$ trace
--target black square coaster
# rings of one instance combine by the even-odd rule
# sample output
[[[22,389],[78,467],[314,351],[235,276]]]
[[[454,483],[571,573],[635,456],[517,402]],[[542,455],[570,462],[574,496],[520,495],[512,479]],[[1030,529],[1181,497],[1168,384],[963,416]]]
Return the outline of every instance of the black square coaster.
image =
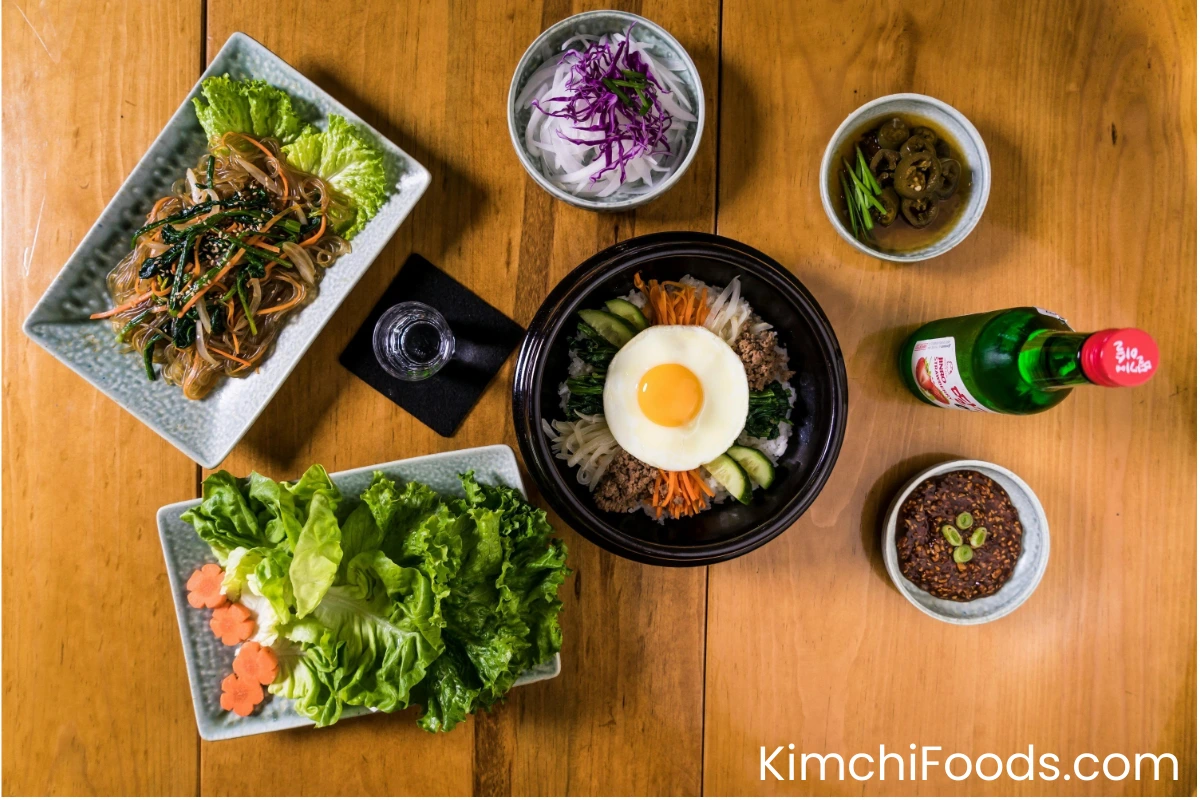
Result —
[[[524,334],[523,328],[420,255],[414,253],[409,258],[338,359],[343,366],[442,436],[451,437]],[[417,382],[400,381],[385,372],[376,359],[372,342],[374,328],[379,318],[392,306],[403,301],[419,301],[435,308],[444,316],[455,338],[456,348],[454,357],[433,377]]]

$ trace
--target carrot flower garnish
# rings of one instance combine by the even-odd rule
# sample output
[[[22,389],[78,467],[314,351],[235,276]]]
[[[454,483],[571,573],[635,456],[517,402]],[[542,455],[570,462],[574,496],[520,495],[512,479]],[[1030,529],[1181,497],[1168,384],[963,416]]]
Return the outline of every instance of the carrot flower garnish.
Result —
[[[249,639],[255,633],[256,625],[249,610],[239,603],[231,603],[214,610],[210,625],[212,631],[226,646],[233,646]]]
[[[186,586],[188,590],[187,601],[193,608],[207,608],[214,609],[224,605],[228,602],[226,595],[221,592],[225,573],[217,564],[209,564],[204,565],[192,573],[187,582]]]
[[[222,708],[243,717],[249,716],[264,698],[263,688],[261,684],[253,680],[243,678],[234,673],[224,678],[221,684],[222,693],[220,699],[220,704]]]

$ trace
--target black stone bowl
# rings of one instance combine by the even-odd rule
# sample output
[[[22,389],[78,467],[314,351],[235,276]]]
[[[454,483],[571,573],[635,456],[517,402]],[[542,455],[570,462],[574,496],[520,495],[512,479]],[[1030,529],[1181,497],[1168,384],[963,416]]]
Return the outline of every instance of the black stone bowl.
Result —
[[[792,274],[766,255],[737,241],[710,234],[673,232],[638,237],[608,248],[585,261],[555,287],[536,314],[522,343],[515,370],[512,408],[517,436],[525,463],[544,496],[565,521],[592,542],[616,554],[644,563],[672,566],[704,565],[735,558],[763,545],[794,524],[817,497],[834,467],[845,433],[848,392],[844,360],[832,327],[814,298]],[[575,469],[553,455],[541,421],[564,418],[557,389],[568,373],[568,345],[576,330],[578,309],[603,307],[603,301],[630,293],[637,271],[644,279],[675,280],[686,274],[720,287],[740,275],[743,294],[759,316],[773,325],[797,375],[791,380],[798,393],[789,445],[777,466],[776,480],[769,490],[756,490],[750,506],[728,501],[696,516],[659,523],[644,513],[605,513],[596,508],[587,487],[576,481]]]

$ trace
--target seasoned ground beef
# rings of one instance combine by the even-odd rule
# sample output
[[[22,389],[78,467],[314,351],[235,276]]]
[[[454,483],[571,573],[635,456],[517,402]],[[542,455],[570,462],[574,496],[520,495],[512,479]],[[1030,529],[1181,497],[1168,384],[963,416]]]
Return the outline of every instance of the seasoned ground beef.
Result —
[[[657,470],[633,457],[627,451],[621,450],[613,459],[594,492],[594,500],[598,508],[604,511],[622,513],[636,510],[642,500],[648,498],[652,490]]]
[[[754,391],[761,391],[773,380],[787,381],[794,373],[783,369],[787,360],[777,349],[777,340],[776,333],[770,330],[753,333],[745,328],[734,342],[733,348],[744,365],[750,389]]]

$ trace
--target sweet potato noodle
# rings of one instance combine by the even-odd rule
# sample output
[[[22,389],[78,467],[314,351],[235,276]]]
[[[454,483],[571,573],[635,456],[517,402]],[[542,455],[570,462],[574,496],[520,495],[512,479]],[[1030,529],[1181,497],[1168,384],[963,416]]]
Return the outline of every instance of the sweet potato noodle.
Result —
[[[280,154],[280,142],[272,138],[257,139],[241,133],[227,133],[157,201],[134,238],[133,248],[106,279],[115,307],[92,318],[109,318],[119,340],[143,355],[148,377],[153,381],[155,363],[168,383],[179,385],[187,399],[201,399],[213,389],[222,375],[242,377],[251,373],[271,345],[286,317],[314,299],[322,273],[339,257],[350,252],[349,242],[332,232],[355,214],[322,179],[290,168]]]

